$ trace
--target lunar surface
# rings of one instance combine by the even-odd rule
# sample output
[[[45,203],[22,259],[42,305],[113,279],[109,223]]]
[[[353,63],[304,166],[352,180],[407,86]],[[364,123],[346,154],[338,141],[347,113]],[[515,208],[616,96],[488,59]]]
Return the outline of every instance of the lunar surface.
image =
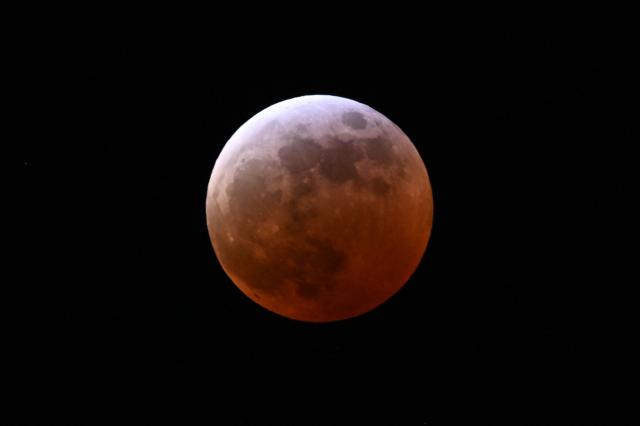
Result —
[[[359,102],[334,96],[315,95],[295,98],[278,103],[260,112],[240,127],[226,144],[215,164],[208,188],[206,203],[207,225],[214,250],[225,272],[245,295],[268,310],[296,320],[322,322],[345,319],[365,313],[387,300],[406,283],[422,258],[430,235],[433,213],[432,192],[426,168],[418,152],[403,131],[382,114]]]

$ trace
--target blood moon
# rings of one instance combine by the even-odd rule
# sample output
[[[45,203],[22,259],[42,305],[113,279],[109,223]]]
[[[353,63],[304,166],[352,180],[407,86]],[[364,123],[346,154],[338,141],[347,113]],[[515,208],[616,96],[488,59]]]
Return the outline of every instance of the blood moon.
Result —
[[[362,103],[335,96],[316,95],[294,98],[278,103],[260,112],[240,127],[226,144],[215,163],[208,188],[206,203],[207,225],[214,250],[224,270],[240,290],[251,299],[268,310],[296,320],[322,322],[345,319],[365,313],[387,300],[403,286],[415,270],[426,248],[432,226],[433,202],[430,183],[425,165],[415,147],[401,129],[380,113]]]

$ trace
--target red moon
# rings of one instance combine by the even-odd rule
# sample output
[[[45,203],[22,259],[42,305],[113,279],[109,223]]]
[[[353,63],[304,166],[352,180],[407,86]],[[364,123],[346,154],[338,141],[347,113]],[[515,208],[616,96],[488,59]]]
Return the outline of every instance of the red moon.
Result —
[[[207,226],[214,250],[225,272],[242,292],[259,305],[282,316],[302,321],[325,322],[355,317],[373,309],[394,295],[410,278],[424,254],[430,235],[433,217],[433,198],[427,170],[417,150],[403,131],[382,114],[359,102],[334,96],[316,95],[295,98],[278,103],[260,112],[240,127],[226,144],[215,163],[208,188],[206,203]]]

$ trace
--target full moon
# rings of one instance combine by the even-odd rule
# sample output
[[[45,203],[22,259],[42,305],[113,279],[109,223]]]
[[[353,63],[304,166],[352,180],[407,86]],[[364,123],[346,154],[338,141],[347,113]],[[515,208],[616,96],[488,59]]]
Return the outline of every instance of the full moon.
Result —
[[[256,114],[236,131],[224,147],[215,163],[208,187],[206,202],[207,226],[215,253],[227,275],[246,296],[266,309],[286,317],[302,321],[325,322],[355,317],[373,309],[391,297],[405,284],[416,269],[425,251],[431,231],[433,216],[433,198],[427,170],[417,150],[404,132],[385,116],[368,106],[350,99],[324,95],[296,97],[273,105]]]

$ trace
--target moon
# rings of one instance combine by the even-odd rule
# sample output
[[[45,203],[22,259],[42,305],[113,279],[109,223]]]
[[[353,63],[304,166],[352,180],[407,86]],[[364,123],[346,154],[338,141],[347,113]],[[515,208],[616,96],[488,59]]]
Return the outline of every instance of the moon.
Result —
[[[295,97],[273,105],[256,114],[236,131],[225,145],[214,165],[208,188],[206,202],[207,227],[215,253],[227,275],[247,297],[268,310],[291,319],[313,322],[327,322],[351,318],[370,311],[390,298],[406,283],[417,267],[426,249],[433,221],[433,196],[427,170],[417,150],[403,131],[385,116],[368,106],[350,99],[325,95]]]

